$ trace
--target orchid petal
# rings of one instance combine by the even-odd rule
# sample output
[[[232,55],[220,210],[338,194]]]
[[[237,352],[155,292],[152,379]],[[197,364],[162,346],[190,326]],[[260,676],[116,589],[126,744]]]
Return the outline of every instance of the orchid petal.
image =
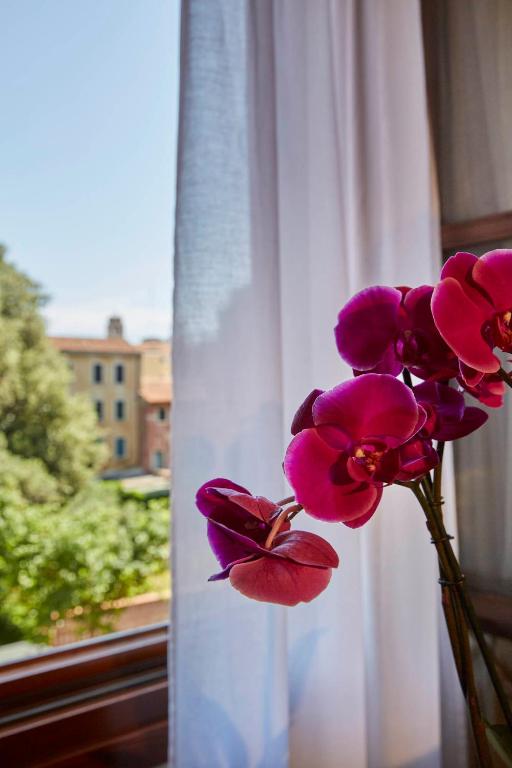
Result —
[[[402,443],[414,433],[418,420],[418,408],[412,392],[402,382],[388,374],[367,374],[341,384],[319,396],[313,405],[313,414],[316,426],[325,424],[339,426],[355,441],[365,438],[382,436],[388,446],[393,447]]]
[[[279,558],[263,557],[256,560],[235,565],[231,570],[229,576],[232,586],[247,597],[261,601],[289,606],[293,606],[301,602],[309,602],[320,594],[329,584],[332,572],[330,568],[321,568],[305,566]]]
[[[309,514],[316,518],[327,521],[343,521],[355,519],[368,512],[380,498],[381,488],[373,484],[353,482],[332,483],[331,469],[340,458],[340,453],[328,445],[318,434],[315,429],[303,431],[294,437],[287,450],[284,462],[285,473],[295,492],[297,500]]]
[[[204,484],[198,489],[196,496],[196,504],[199,510],[204,516],[209,517],[214,510],[220,506],[225,504],[218,494],[210,494],[208,489],[213,488],[219,489],[224,488],[236,491],[242,493],[249,494],[248,490],[240,486],[225,478],[216,478]]]
[[[482,336],[482,328],[485,322],[491,319],[493,315],[492,306],[487,309],[471,301],[458,282],[451,276],[441,281],[435,288],[432,299],[432,310],[436,324],[441,334],[447,343],[465,364],[480,371],[491,373],[499,369],[500,363]]]
[[[237,505],[261,521],[268,522],[278,509],[277,505],[264,497],[258,496],[254,496],[248,493],[240,493],[236,490],[219,488],[212,488],[211,490],[226,498],[232,503]]]
[[[377,508],[380,501],[380,495],[371,509],[366,513],[360,517],[350,521],[344,521],[343,524],[353,529],[359,528],[368,522],[373,516]]]
[[[399,290],[385,286],[372,286],[361,291],[351,298],[339,313],[335,334],[338,350],[341,356],[351,367],[361,370],[369,370],[380,363],[395,338],[398,328],[398,315],[402,296]]]
[[[473,278],[476,284],[484,289],[492,301],[497,312],[512,310],[512,250],[498,249],[484,254],[476,263],[473,269]]]
[[[230,563],[221,571],[211,575],[208,579],[209,582],[219,581],[224,580],[228,578],[232,567],[240,563],[252,561],[258,557],[257,556],[251,555],[241,558]]]
[[[439,429],[433,432],[432,437],[437,440],[444,441],[455,440],[466,436],[472,433],[486,422],[488,418],[488,413],[477,407],[466,407],[463,417],[460,422],[456,423],[445,422],[440,425]]]
[[[220,564],[224,568],[234,561],[252,554],[259,552],[260,548],[259,544],[253,539],[229,528],[222,524],[210,519],[207,526],[207,535],[212,550]],[[261,539],[262,544],[268,534],[266,532]]]
[[[446,421],[459,422],[463,417],[465,405],[462,393],[447,385],[432,381],[430,382],[425,382],[413,388],[414,395],[419,403],[425,403],[433,407],[439,420]]]
[[[450,277],[455,278],[458,282],[463,283],[467,282],[478,259],[475,255],[467,252],[458,252],[449,258],[448,258],[443,267],[441,273],[441,280]]]
[[[400,481],[405,482],[417,479],[425,474],[439,464],[439,457],[430,440],[424,440],[420,438],[415,438],[403,446],[399,450],[400,454],[401,468],[400,472],[396,478]]]
[[[276,536],[271,552],[272,555],[278,555],[286,558],[303,565],[318,567],[325,567],[336,568],[339,564],[339,559],[337,554],[330,544],[323,538],[311,532],[295,530],[290,532],[280,533]]]
[[[323,390],[318,389],[314,389],[305,399],[298,409],[294,416],[291,427],[291,433],[294,435],[306,428],[312,428],[314,425],[313,421],[312,408],[315,401],[318,396],[323,393]]]
[[[459,361],[459,365],[460,375],[466,385],[473,386],[478,385],[484,376],[483,372],[470,367],[461,361]]]

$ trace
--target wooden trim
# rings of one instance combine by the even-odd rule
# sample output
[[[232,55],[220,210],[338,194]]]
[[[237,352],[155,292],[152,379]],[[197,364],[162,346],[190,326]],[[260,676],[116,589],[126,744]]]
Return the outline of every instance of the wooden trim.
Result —
[[[486,633],[496,636],[512,639],[512,596],[508,596],[471,590],[471,595],[475,608],[483,629]]]
[[[442,10],[438,3],[434,3],[430,0],[421,0],[422,31],[426,89],[429,126],[435,162],[436,174],[439,166],[440,150],[440,132],[439,85],[441,80],[440,61],[438,51],[438,36],[441,23],[440,14]]]
[[[167,651],[168,625],[162,624],[83,642],[24,660],[0,666],[0,765],[34,768],[122,765],[148,768],[166,763],[167,741]]]
[[[460,250],[478,244],[512,238],[512,211],[506,211],[462,222],[443,223],[442,228],[442,244],[443,250]]]

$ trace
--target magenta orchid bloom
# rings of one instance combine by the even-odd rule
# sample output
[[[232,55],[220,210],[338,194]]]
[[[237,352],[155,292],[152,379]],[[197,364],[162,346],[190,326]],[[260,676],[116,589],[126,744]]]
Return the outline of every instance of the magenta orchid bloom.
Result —
[[[326,588],[331,578],[332,568],[338,567],[339,561],[336,552],[325,540],[313,533],[302,531],[290,531],[290,524],[284,521],[275,536],[271,536],[272,526],[282,509],[264,497],[254,496],[244,488],[225,479],[219,478],[204,484],[197,493],[196,502],[199,510],[208,520],[208,538],[213,551],[222,568],[221,572],[212,576],[210,580],[229,579],[233,587],[246,596],[257,600],[291,606],[312,600]]]
[[[502,406],[504,401],[505,387],[504,381],[496,374],[486,374],[473,386],[467,384],[460,375],[457,380],[467,393],[471,395],[484,405],[493,408],[498,408]]]
[[[484,424],[489,416],[481,409],[477,407],[466,407],[462,393],[447,385],[432,381],[423,383],[413,388],[413,391],[417,401],[426,412],[427,418],[418,435],[423,438],[435,439],[441,441],[449,441],[461,438],[470,434]]]
[[[339,313],[335,334],[338,351],[343,359],[358,373],[368,372],[387,373],[396,376],[406,367],[419,378],[444,380],[455,376],[459,373],[457,357],[440,335],[434,322],[430,305],[434,287],[424,285],[416,288],[394,288],[386,286],[375,286],[364,289],[351,298]]]
[[[294,426],[313,423],[297,433],[289,446],[284,461],[285,474],[295,491],[297,500],[309,514],[321,520],[342,522],[351,527],[359,527],[373,515],[381,498],[384,485],[402,477],[412,479],[420,476],[437,464],[437,454],[433,457],[428,445],[420,438],[411,450],[410,440],[422,427],[426,419],[426,413],[417,403],[412,391],[394,376],[383,374],[368,374],[339,385],[315,397],[311,393],[299,410],[300,416],[294,419]],[[311,410],[310,418],[306,412],[308,403]]]
[[[432,299],[432,312],[439,332],[462,362],[461,373],[463,379],[471,388],[479,384],[483,374],[495,374],[502,365],[492,349],[498,348],[508,353],[512,352],[512,250],[495,250],[485,254],[479,259],[471,253],[460,252],[448,259],[441,273],[441,282],[436,286]]]

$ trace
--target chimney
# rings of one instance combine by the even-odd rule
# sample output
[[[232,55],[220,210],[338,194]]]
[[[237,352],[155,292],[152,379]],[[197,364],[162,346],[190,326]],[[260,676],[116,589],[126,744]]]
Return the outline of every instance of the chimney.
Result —
[[[108,325],[108,338],[123,338],[123,324],[121,318],[117,316],[112,316],[114,317],[109,318]]]

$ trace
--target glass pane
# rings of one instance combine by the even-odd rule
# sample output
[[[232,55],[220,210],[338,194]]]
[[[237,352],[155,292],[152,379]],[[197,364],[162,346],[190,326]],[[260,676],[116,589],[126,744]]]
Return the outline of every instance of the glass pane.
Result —
[[[430,94],[435,141],[437,153],[443,220],[449,222],[470,219],[512,209],[512,143],[510,136],[512,113],[512,3],[493,0],[478,3],[465,0],[435,0],[426,4],[429,26],[427,57],[433,90]]]
[[[167,620],[169,611],[169,422],[158,418],[171,404],[171,283],[180,4],[161,0],[148,3],[126,0],[58,2],[45,3],[7,3],[0,7],[0,27],[6,31],[1,52],[9,65],[0,69],[3,121],[0,160],[2,169],[0,255],[0,595],[0,662],[88,637]]]

